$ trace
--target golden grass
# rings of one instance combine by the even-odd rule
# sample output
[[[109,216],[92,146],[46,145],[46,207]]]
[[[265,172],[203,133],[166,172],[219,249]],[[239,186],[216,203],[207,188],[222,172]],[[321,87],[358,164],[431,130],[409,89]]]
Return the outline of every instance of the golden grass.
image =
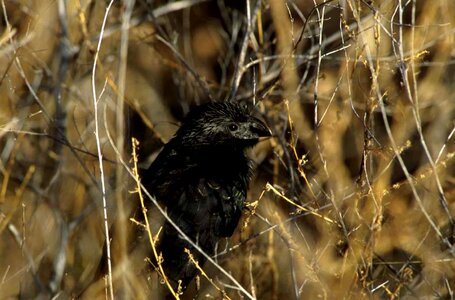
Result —
[[[260,143],[251,153],[258,167],[247,198],[251,204],[233,238],[221,243],[213,260],[236,280],[231,280],[211,263],[206,263],[197,281],[180,299],[207,298],[245,299],[438,298],[453,298],[454,283],[455,141],[455,1],[382,1],[278,1],[160,1],[149,7],[149,1],[115,1],[107,12],[108,1],[1,1],[0,49],[0,299],[49,297],[84,299],[161,299],[169,288],[155,272],[145,275],[141,270],[147,255],[160,259],[153,247],[162,217],[157,209],[149,210],[150,236],[139,251],[129,253],[130,232],[119,229],[112,238],[112,277],[94,278],[105,239],[105,226],[116,222],[119,228],[128,228],[132,207],[139,204],[136,181],[125,162],[132,164],[131,136],[140,140],[139,163],[146,166],[177,129],[177,124],[193,104],[230,98],[252,104],[274,132],[274,138]],[[106,204],[103,209],[98,149],[102,153]],[[106,15],[104,34],[100,33]],[[98,58],[93,77],[95,54]],[[98,105],[95,119],[94,100]]]

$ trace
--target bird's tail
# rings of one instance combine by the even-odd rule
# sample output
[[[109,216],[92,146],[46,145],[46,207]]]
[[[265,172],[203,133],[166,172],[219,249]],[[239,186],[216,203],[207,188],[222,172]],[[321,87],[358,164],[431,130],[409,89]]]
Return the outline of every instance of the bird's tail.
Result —
[[[165,274],[176,286],[180,285],[184,290],[186,288],[196,275],[198,271],[195,262],[202,267],[206,260],[204,256],[181,237],[172,225],[166,222],[163,228],[163,230],[159,238],[158,246],[158,250],[162,255],[163,259],[162,264]],[[193,259],[193,261],[185,250],[188,249]]]

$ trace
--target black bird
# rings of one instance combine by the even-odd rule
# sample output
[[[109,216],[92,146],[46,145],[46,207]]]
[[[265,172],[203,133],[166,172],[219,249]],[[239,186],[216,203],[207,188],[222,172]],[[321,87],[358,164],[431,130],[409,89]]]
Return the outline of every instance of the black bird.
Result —
[[[196,107],[189,112],[176,134],[164,147],[150,167],[141,174],[141,182],[152,195],[167,209],[167,213],[183,232],[202,248],[208,255],[213,255],[218,241],[222,238],[231,236],[238,224],[245,202],[252,164],[245,152],[246,149],[255,145],[261,137],[269,137],[271,133],[264,123],[250,114],[245,108],[235,103],[226,102],[222,103],[208,103]],[[182,287],[186,288],[198,271],[183,249],[188,248],[202,267],[206,258],[180,236],[170,223],[166,222],[159,237],[158,250],[163,256],[162,265],[166,274],[175,284],[180,280]]]

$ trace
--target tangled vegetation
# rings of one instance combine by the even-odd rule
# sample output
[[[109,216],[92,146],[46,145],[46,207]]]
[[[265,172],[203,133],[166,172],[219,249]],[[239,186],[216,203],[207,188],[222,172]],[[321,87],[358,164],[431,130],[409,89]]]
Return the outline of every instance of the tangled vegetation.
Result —
[[[111,299],[159,299],[168,286],[154,271],[149,277],[138,271],[160,228],[160,210],[149,210],[150,238],[141,251],[128,253],[128,233],[120,230],[108,238],[118,242],[110,250],[112,257],[111,271],[100,279],[96,274],[109,225],[130,223],[129,210],[133,201],[139,201],[133,167],[133,137],[139,141],[137,157],[140,166],[147,166],[177,129],[179,122],[192,106],[209,101],[239,101],[255,107],[256,114],[266,122],[275,135],[250,151],[257,166],[248,196],[249,204],[234,237],[221,243],[212,263],[206,263],[196,283],[183,295],[173,294],[180,299],[288,299],[453,298],[455,286],[455,162],[455,1],[350,0],[240,1],[205,0],[179,1],[124,0],[110,1],[76,0],[39,1],[1,0],[0,73],[0,299]]]

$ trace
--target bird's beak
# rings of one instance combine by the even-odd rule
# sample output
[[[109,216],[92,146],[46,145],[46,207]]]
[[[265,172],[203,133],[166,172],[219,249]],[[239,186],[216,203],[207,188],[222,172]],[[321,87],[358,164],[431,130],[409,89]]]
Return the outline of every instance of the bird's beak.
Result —
[[[250,124],[250,130],[257,138],[262,137],[268,137],[272,136],[272,132],[271,131],[264,123],[264,122],[254,117],[251,117]]]

